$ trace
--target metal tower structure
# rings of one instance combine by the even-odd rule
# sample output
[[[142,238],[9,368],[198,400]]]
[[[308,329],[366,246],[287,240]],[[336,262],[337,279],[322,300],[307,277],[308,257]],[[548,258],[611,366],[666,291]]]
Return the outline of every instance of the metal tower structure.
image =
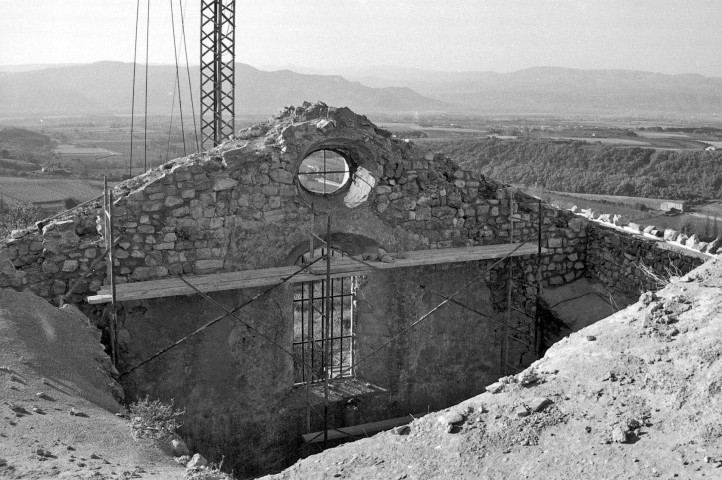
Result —
[[[234,133],[235,47],[235,0],[201,0],[201,54],[200,65],[201,145],[203,149],[208,149],[216,146]]]

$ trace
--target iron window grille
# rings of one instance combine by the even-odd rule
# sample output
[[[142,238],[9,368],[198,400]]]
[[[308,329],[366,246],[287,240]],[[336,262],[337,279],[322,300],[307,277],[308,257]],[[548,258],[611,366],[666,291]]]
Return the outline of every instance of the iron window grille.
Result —
[[[354,376],[354,360],[355,338],[354,328],[356,292],[358,282],[355,276],[331,279],[330,291],[331,305],[329,335],[326,335],[324,324],[327,306],[326,280],[295,284],[293,301],[294,321],[294,329],[293,352],[295,356],[294,365],[294,385],[324,381],[327,374],[329,379]],[[326,356],[326,346],[330,347],[328,360]]]

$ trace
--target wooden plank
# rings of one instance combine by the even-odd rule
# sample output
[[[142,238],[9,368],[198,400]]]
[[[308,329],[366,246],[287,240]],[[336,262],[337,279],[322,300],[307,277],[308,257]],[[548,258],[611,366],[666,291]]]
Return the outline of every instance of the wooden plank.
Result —
[[[410,266],[438,264],[439,263],[453,263],[502,258],[508,254],[514,257],[526,255],[534,255],[538,252],[536,244],[528,244],[523,246],[511,255],[510,252],[519,244],[506,244],[501,246],[467,247],[469,248],[478,249],[470,251],[465,249],[444,249],[421,251],[405,252],[406,258],[399,258],[393,263],[384,268],[394,268]],[[547,249],[542,249],[542,253],[546,253]]]
[[[299,267],[284,267],[287,271],[282,275],[261,275],[257,277],[252,276],[264,270],[258,270],[234,272],[226,272],[222,274],[213,274],[195,277],[183,277],[203,293],[268,286],[280,284],[284,278],[297,271]],[[189,295],[197,292],[177,278],[171,278],[156,281],[136,282],[117,285],[119,298],[122,301],[148,299],[179,295]],[[87,302],[93,304],[106,303],[110,301],[108,286],[103,286],[97,295],[87,297]],[[320,280],[323,275],[301,273],[292,279],[290,283],[295,283]],[[351,273],[344,270],[339,272],[332,272],[331,278],[345,277],[357,273],[362,273],[373,269],[358,263],[362,270],[357,268]],[[215,279],[215,275],[231,275],[233,278]]]
[[[235,272],[226,272],[215,274],[190,277],[183,277],[190,283],[203,293],[218,291],[274,285],[280,283],[284,278],[300,270],[295,266]],[[135,300],[180,295],[186,295],[196,293],[194,289],[190,287],[177,277],[158,280],[126,283],[117,285],[119,300]],[[108,286],[103,286],[96,296],[88,297],[88,303],[105,303],[109,291]]]
[[[519,244],[503,244],[497,245],[413,251],[400,253],[393,263],[366,261],[362,263],[346,257],[337,258],[331,265],[331,274],[332,278],[361,274],[376,269],[382,270],[418,266],[475,261],[502,258],[507,255],[513,256],[534,255],[538,252],[536,244],[525,244],[516,251],[511,253]],[[300,270],[299,266],[286,266],[255,270],[250,270],[184,277],[190,283],[203,293],[277,285],[283,279]],[[117,284],[117,297],[119,301],[137,300],[194,294],[195,290],[176,277],[165,279]],[[326,270],[325,265],[316,264],[307,272],[298,273],[289,283],[295,283],[320,280]],[[87,301],[92,304],[106,303],[110,301],[110,286],[103,286],[98,294],[88,297]],[[545,254],[548,249],[541,249]]]
[[[379,432],[389,430],[396,427],[409,424],[415,419],[423,417],[424,413],[416,415],[410,415],[402,417],[359,425],[331,430],[327,431],[327,440],[336,440],[351,437],[364,437],[375,434]],[[323,442],[324,436],[322,431],[302,435],[304,442],[309,444]]]
[[[372,261],[364,261],[364,263],[352,258],[346,257],[336,257],[337,259],[332,261],[331,266],[331,273],[337,273],[372,270],[374,268],[364,264],[370,264],[380,268],[378,265],[382,262]],[[326,266],[324,262],[320,262],[311,266],[307,269],[309,273],[316,275],[325,275],[326,271]]]

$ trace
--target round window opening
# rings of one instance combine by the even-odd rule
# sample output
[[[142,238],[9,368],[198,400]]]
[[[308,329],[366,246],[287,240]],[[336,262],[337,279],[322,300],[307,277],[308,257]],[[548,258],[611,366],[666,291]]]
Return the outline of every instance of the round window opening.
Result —
[[[350,169],[349,164],[345,157],[331,150],[318,150],[305,157],[300,166],[298,176],[300,184],[307,190],[313,193],[322,194],[331,194],[341,189],[349,182],[350,176]]]

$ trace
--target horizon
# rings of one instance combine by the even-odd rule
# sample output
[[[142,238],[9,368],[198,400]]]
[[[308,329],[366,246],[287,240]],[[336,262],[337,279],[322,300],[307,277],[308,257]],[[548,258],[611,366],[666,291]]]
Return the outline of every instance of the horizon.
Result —
[[[544,65],[583,70],[628,70],[668,74],[697,74],[709,77],[722,77],[722,59],[711,46],[722,44],[722,29],[718,28],[719,6],[715,0],[697,0],[682,3],[647,0],[622,1],[564,0],[521,0],[513,4],[465,2],[443,3],[437,0],[409,0],[388,4],[379,0],[361,0],[352,3],[316,0],[302,4],[280,4],[258,0],[249,0],[237,5],[236,22],[237,61],[265,71],[268,66],[294,65],[327,73],[386,66],[446,72],[486,72],[507,73]],[[14,47],[0,50],[0,66],[15,66],[45,64],[86,64],[101,61],[133,62],[136,1],[118,0],[111,3],[82,0],[68,0],[62,3],[51,0],[4,0],[0,28],[0,43]],[[149,64],[175,65],[169,3],[153,2],[150,8]],[[199,53],[199,5],[183,0],[189,63],[197,65]],[[145,17],[148,0],[140,2],[137,63],[145,63]],[[173,3],[175,9],[176,45],[180,43],[179,1]],[[180,61],[185,64],[185,52],[181,51]]]
[[[491,70],[441,70],[429,68],[382,64],[370,65],[365,67],[343,66],[337,67],[339,71],[327,71],[301,65],[267,65],[259,66],[240,61],[234,63],[245,65],[261,71],[271,72],[285,70],[289,70],[301,74],[306,74],[306,71],[314,70],[312,74],[325,75],[343,75],[354,69],[361,70],[386,69],[417,70],[425,72],[458,74],[471,73],[510,74],[529,70],[549,68],[553,69],[597,72],[608,71],[620,71],[624,72],[658,74],[673,76],[700,76],[708,78],[722,78],[722,75],[717,76],[701,74],[694,72],[666,73],[657,71],[628,68],[586,68],[568,67],[557,65],[534,65],[504,72]],[[26,71],[39,70],[47,68],[58,68],[90,65],[100,63],[118,63],[132,65],[133,61],[111,60],[97,60],[92,62],[76,63],[39,63],[17,64],[0,64],[0,74],[3,68],[17,68]],[[175,63],[154,63],[150,62],[149,67],[175,67]],[[190,68],[198,68],[199,64],[188,63]],[[3,73],[23,73],[8,70]],[[140,62],[136,62],[138,66],[145,66]],[[293,69],[300,69],[305,71],[297,71]]]

